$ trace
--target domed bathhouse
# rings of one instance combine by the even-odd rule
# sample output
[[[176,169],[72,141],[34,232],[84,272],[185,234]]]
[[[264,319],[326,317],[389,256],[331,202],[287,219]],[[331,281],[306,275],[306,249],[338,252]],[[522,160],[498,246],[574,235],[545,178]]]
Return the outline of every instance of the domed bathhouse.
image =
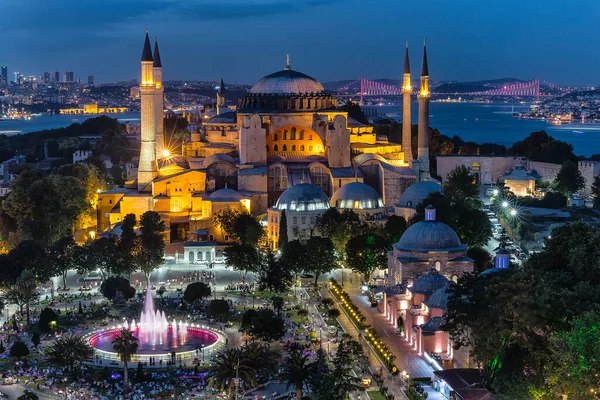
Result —
[[[465,272],[472,272],[474,267],[473,260],[466,256],[467,247],[462,243],[454,230],[442,222],[436,220],[436,209],[429,205],[425,210],[425,219],[410,226],[403,234],[398,242],[393,245],[393,250],[389,256],[388,267],[389,280],[395,284],[406,282],[409,285],[426,272],[433,268],[441,274],[454,281]]]
[[[399,202],[394,205],[395,213],[396,215],[401,216],[407,221],[415,215],[417,205],[423,202],[423,200],[433,193],[438,193],[442,191],[442,186],[438,183],[430,180],[426,180],[421,182],[418,182],[410,186],[403,192]]]
[[[321,188],[305,183],[301,183],[290,187],[282,193],[274,207],[268,209],[268,238],[274,250],[278,248],[280,233],[280,227],[282,214],[285,210],[288,241],[309,239],[311,233],[315,228],[316,223],[319,216],[329,209],[329,200]]]
[[[331,206],[335,207],[339,210],[347,209],[352,210],[358,214],[363,220],[379,220],[383,221],[387,220],[383,200],[376,190],[364,183],[360,182],[352,182],[344,185],[335,192],[331,199]]]

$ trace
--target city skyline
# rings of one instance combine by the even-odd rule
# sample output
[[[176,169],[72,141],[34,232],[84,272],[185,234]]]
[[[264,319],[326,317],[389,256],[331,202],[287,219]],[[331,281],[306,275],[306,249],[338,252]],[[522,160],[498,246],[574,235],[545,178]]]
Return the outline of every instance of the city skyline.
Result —
[[[360,0],[253,0],[243,4],[233,0],[220,1],[196,0],[173,2],[169,0],[129,1],[108,0],[100,5],[64,0],[58,5],[32,0],[26,4],[15,2],[5,5],[0,20],[5,30],[5,39],[0,46],[0,64],[9,66],[9,78],[17,70],[25,76],[39,76],[45,71],[74,71],[77,79],[95,75],[97,81],[106,82],[138,79],[139,39],[146,25],[161,44],[161,52],[171,61],[165,80],[203,80],[218,81],[221,77],[232,83],[251,84],[264,75],[284,67],[286,54],[290,53],[292,67],[315,77],[323,82],[359,78],[401,78],[404,41],[409,40],[412,66],[417,71],[423,38],[427,36],[432,79],[464,81],[510,77],[525,79],[539,77],[557,84],[593,85],[600,82],[600,73],[597,69],[598,57],[592,49],[600,47],[600,30],[593,18],[600,5],[590,0],[585,0],[575,9],[565,9],[558,0],[549,1],[488,3],[432,1],[427,6],[415,1],[400,3],[390,0],[379,0],[366,7]]]

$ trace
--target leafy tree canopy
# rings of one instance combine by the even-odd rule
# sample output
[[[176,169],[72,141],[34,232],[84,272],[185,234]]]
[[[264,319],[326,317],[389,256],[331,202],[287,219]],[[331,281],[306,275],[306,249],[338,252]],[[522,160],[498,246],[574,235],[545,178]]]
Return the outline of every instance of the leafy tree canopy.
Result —
[[[377,270],[387,268],[387,253],[389,246],[388,241],[379,235],[371,234],[365,234],[353,238],[349,240],[346,246],[346,258],[348,266],[355,272],[361,274],[365,282],[368,282],[372,273]]]
[[[136,290],[130,284],[129,280],[123,277],[119,276],[111,276],[104,281],[100,287],[100,291],[103,295],[105,297],[110,300],[114,300],[118,292],[122,294],[125,299],[130,299],[134,297]]]

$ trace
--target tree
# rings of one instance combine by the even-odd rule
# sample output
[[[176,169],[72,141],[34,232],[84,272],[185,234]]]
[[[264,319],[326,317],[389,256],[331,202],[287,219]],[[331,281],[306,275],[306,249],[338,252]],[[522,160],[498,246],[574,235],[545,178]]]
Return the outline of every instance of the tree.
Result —
[[[269,250],[261,265],[258,270],[258,283],[261,290],[267,290],[278,293],[285,292],[291,286],[292,280],[292,272],[284,268],[283,268],[279,260],[275,257],[274,253]]]
[[[522,141],[516,142],[507,152],[511,154],[523,156],[530,160],[553,163],[562,163],[568,160],[576,162],[577,158],[573,151],[573,146],[569,143],[557,140],[548,135],[544,130],[532,133]]]
[[[316,358],[313,362],[309,364],[310,372],[308,380],[308,385],[310,389],[311,395],[314,400],[326,400],[331,399],[330,390],[333,385],[330,367],[327,361],[327,355],[321,346],[316,350]]]
[[[330,319],[335,319],[339,317],[341,313],[339,309],[335,308],[333,308],[328,310],[327,309],[327,314]]]
[[[236,243],[226,248],[223,253],[224,255],[226,264],[232,267],[239,272],[241,280],[245,283],[248,272],[255,272],[260,264],[260,255],[256,248],[250,245],[240,244]]]
[[[308,359],[308,355],[304,355],[302,350],[298,349],[294,349],[287,357],[283,367],[283,370],[280,377],[286,384],[286,390],[288,390],[290,386],[294,386],[296,390],[296,399],[302,399],[303,389],[307,385],[310,375],[310,371]]]
[[[42,245],[29,239],[20,243],[8,253],[9,275],[8,282],[14,283],[24,270],[28,270],[34,275],[36,280],[41,283],[45,283],[56,275],[52,265],[49,259],[47,249]],[[10,280],[14,278],[15,280]]]
[[[368,119],[363,112],[359,104],[351,101],[348,101],[340,107],[340,110],[348,113],[348,118],[352,118],[357,121],[368,126],[370,123]]]
[[[67,289],[67,276],[69,270],[76,270],[80,268],[80,263],[82,251],[81,247],[76,244],[74,238],[71,236],[66,236],[55,242],[49,249],[49,258],[53,266],[54,272],[61,275],[62,278],[63,288]]]
[[[145,379],[145,375],[142,363],[139,361],[137,366],[136,375],[136,381],[139,383],[143,382]]]
[[[246,362],[244,354],[241,349],[233,348],[235,349],[228,349],[218,354],[215,358],[213,366],[211,368],[211,377],[209,381],[210,386],[220,391],[227,391],[227,398],[231,400],[234,396],[234,390],[237,388],[235,379],[240,379],[240,381],[248,384],[253,381],[256,373]]]
[[[37,286],[34,275],[29,270],[24,270],[13,286],[6,291],[5,296],[12,304],[19,306],[22,311],[24,305],[26,309],[26,315],[27,325],[29,325],[30,319],[30,308],[29,308],[31,301],[38,297]]]
[[[123,268],[120,268],[119,273],[128,274],[134,272],[136,265],[136,260],[140,255],[140,251],[141,241],[136,232],[135,227],[137,222],[135,214],[127,214],[123,219],[121,226],[121,235],[117,245],[117,251]]]
[[[18,397],[17,396],[17,400],[39,400],[39,396],[38,396],[34,393],[26,389],[25,389],[23,393],[23,394]]]
[[[333,361],[332,382],[333,384],[331,390],[332,398],[339,399],[345,399],[351,391],[358,389],[362,389],[358,384],[361,380],[353,375],[352,364],[352,348],[347,340],[342,339],[338,345]]]
[[[285,246],[288,243],[287,220],[285,209],[283,210],[282,210],[280,218],[279,231],[280,232],[279,239],[278,247],[281,248]]]
[[[257,311],[257,315],[252,320],[251,327],[248,332],[255,338],[267,342],[275,341],[281,339],[285,334],[285,327],[284,320],[279,316],[275,314],[272,310],[266,308],[262,308]]]
[[[229,303],[225,300],[220,299],[210,300],[209,307],[209,314],[216,318],[218,320],[222,320],[226,318],[229,314]]]
[[[282,247],[280,244],[281,253],[280,262],[283,268],[291,272],[294,276],[294,285],[298,280],[298,276],[305,270],[307,263],[307,249],[298,239],[290,242],[286,242]]]
[[[385,234],[387,239],[390,244],[395,243],[399,241],[402,235],[407,228],[407,221],[401,216],[393,215],[388,218],[385,224],[384,229]]]
[[[122,259],[117,249],[117,244],[114,239],[101,237],[92,242],[86,243],[81,249],[78,255],[79,261],[78,274],[85,275],[94,271],[99,271],[104,280],[112,273],[116,274],[120,273],[120,267]]]
[[[13,343],[13,344],[10,349],[9,355],[12,357],[16,358],[20,361],[23,358],[28,356],[30,352],[27,346],[24,342],[18,340]]]
[[[164,255],[164,240],[163,236],[165,228],[164,223],[157,212],[151,211],[147,211],[140,217],[140,250],[137,258],[139,267],[145,274],[148,281],[152,272],[162,264]]]
[[[565,161],[562,165],[553,183],[555,189],[567,197],[580,190],[585,186],[585,181],[575,162],[571,161]]]
[[[135,295],[136,290],[130,284],[129,280],[123,277],[119,276],[111,276],[102,283],[100,287],[100,291],[104,297],[105,297],[113,302],[118,291],[120,292],[126,300],[133,298]]]
[[[443,186],[443,191],[453,204],[461,200],[470,199],[479,199],[479,190],[475,175],[471,173],[471,169],[463,165],[459,165],[448,174],[447,179]]]
[[[132,355],[136,353],[138,349],[138,340],[129,329],[124,328],[119,331],[119,336],[112,341],[113,349],[119,356],[124,365],[124,386],[127,387],[128,385],[128,363],[131,361]]]
[[[310,238],[305,247],[311,251],[307,251],[307,265],[305,270],[313,274],[315,278],[314,283],[315,287],[317,286],[318,278],[323,274],[330,273],[337,265],[334,246],[332,241],[327,238],[315,236]]]
[[[372,273],[376,270],[387,268],[387,259],[388,243],[383,237],[373,234],[364,234],[350,239],[346,246],[346,260],[349,267],[356,273],[363,274],[364,282],[368,282]]]
[[[35,332],[32,336],[31,340],[33,345],[37,348],[39,345],[41,341],[40,338],[40,334],[37,332]]]
[[[188,285],[186,288],[183,296],[185,301],[190,304],[194,303],[195,301],[200,300],[207,297],[210,297],[211,293],[211,289],[208,285],[203,282],[196,282]]]
[[[40,314],[38,325],[39,323],[39,331],[47,333],[52,331],[52,325],[55,325],[58,319],[56,313],[51,308],[47,307],[42,310]]]
[[[284,300],[282,297],[278,296],[274,296],[273,298],[272,296],[273,308],[276,310],[278,315],[280,314],[281,309],[282,309],[284,304]]]
[[[595,176],[594,179],[591,189],[591,192],[594,198],[594,206],[596,209],[600,208],[600,176]]]
[[[342,257],[345,253],[345,248],[348,241],[352,237],[359,235],[365,231],[366,227],[361,221],[358,215],[353,210],[345,209],[340,212],[336,208],[332,207],[320,216],[317,222],[317,229],[321,236],[331,240],[339,256]]]
[[[221,228],[226,234],[240,242],[242,244],[257,247],[259,242],[265,233],[259,221],[248,212],[231,209],[226,209],[214,214],[213,222]]]
[[[92,347],[88,344],[86,339],[82,336],[71,334],[65,334],[56,340],[47,350],[44,355],[45,359],[51,364],[66,367],[73,375],[75,378],[77,375],[78,367],[93,357],[94,351]]]
[[[467,256],[474,260],[475,272],[479,273],[494,266],[491,254],[485,249],[481,247],[471,247],[467,249]]]
[[[273,374],[278,364],[277,357],[274,352],[266,348],[268,347],[257,342],[252,342],[244,346],[242,350],[245,362],[255,373],[256,378],[251,382],[248,383],[253,386],[266,382]]]
[[[247,310],[246,310],[242,317],[242,319],[240,325],[242,329],[247,330],[245,331],[250,330],[252,326],[253,320],[257,315],[258,314],[256,310],[252,308]]]

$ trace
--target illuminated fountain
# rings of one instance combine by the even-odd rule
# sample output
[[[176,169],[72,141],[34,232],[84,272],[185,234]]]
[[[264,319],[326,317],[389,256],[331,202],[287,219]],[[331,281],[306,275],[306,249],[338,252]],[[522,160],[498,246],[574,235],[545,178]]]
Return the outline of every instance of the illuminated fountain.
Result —
[[[196,358],[200,359],[209,357],[225,340],[220,332],[200,324],[191,324],[187,322],[173,320],[170,324],[164,312],[155,308],[150,286],[147,286],[143,309],[138,324],[135,319],[123,323],[110,329],[92,332],[88,336],[89,344],[94,347],[99,358],[108,359],[117,359],[117,355],[113,350],[112,341],[119,336],[121,328],[130,329],[138,339],[138,351],[132,360],[137,361],[149,361],[150,356],[158,363],[160,359],[164,362],[185,360]]]

